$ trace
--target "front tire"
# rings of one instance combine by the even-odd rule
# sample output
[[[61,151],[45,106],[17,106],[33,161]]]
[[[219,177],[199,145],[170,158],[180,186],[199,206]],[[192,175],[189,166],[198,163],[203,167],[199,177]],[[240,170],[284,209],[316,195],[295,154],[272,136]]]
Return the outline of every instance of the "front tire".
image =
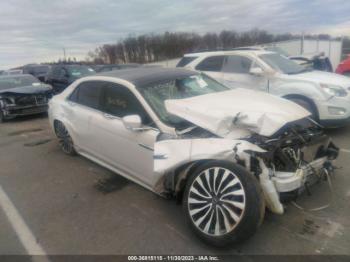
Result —
[[[72,155],[76,155],[76,152],[74,148],[74,144],[72,139],[68,131],[62,122],[58,121],[55,124],[55,131],[56,135],[59,140],[59,143],[62,150],[65,154]]]
[[[198,236],[206,242],[212,245],[219,246],[223,246],[239,242],[248,238],[254,234],[264,218],[265,205],[260,187],[257,182],[257,179],[243,168],[233,163],[226,161],[211,161],[196,169],[194,173],[189,177],[184,194],[183,206],[186,217],[191,227]]]

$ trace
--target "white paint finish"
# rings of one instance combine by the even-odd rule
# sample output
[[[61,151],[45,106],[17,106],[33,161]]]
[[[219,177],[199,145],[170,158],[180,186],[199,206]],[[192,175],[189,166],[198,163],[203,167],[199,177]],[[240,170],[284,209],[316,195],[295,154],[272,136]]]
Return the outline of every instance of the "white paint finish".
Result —
[[[238,138],[242,138],[242,134],[239,129],[246,129],[264,136],[271,136],[288,122],[292,122],[306,117],[310,115],[308,111],[294,103],[262,92],[257,92],[244,89],[238,88],[236,89],[217,93],[213,93],[189,98],[172,100],[166,100],[165,104],[168,112],[187,120],[221,137]]]
[[[215,138],[197,139],[179,139],[160,141],[155,144],[154,154],[155,158],[154,163],[154,171],[158,174],[162,174],[188,162],[205,159],[230,160],[235,159],[235,155],[243,161],[249,161],[248,154],[243,151],[248,150],[259,152],[264,152],[266,151],[255,145],[243,140],[239,140]],[[234,148],[236,148],[237,152],[234,152]]]
[[[20,241],[28,254],[33,255],[47,255],[43,249],[40,244],[38,244],[35,237],[14,205],[3,189],[0,184],[0,205],[7,217],[9,222],[16,233]]]

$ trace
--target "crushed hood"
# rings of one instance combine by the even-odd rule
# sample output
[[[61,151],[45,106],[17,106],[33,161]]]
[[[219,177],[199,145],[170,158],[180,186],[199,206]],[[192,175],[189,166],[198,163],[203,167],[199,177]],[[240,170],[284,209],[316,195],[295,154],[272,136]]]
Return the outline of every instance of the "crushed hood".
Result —
[[[52,90],[51,86],[44,84],[37,84],[39,85],[34,85],[19,87],[0,90],[0,94],[38,94],[47,92],[51,90]]]
[[[168,112],[184,119],[217,135],[221,137],[228,138],[232,136],[232,134],[238,130],[247,129],[251,131],[267,137],[271,136],[287,123],[292,122],[306,117],[311,114],[300,106],[290,101],[265,93],[244,89],[238,88],[236,89],[222,92],[207,94],[189,98],[172,100],[166,100],[165,105]]]

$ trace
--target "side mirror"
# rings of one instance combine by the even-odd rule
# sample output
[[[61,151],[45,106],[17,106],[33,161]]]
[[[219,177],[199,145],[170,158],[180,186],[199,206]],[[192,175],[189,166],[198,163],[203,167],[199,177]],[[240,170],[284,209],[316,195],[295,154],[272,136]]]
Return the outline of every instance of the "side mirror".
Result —
[[[122,118],[123,125],[124,123],[125,128],[134,131],[138,131],[142,130],[141,125],[142,127],[142,122],[140,116],[138,115],[129,115]]]
[[[254,67],[250,69],[250,74],[257,76],[262,76],[264,75],[264,71],[259,67]]]

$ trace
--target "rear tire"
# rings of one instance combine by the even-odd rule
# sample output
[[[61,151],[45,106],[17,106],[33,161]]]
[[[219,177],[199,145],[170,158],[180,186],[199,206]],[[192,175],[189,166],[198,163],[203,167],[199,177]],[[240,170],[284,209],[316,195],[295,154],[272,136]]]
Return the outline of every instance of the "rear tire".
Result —
[[[261,189],[255,177],[243,168],[233,163],[226,161],[211,161],[198,167],[188,179],[183,200],[183,208],[188,222],[193,230],[201,239],[210,244],[216,246],[224,246],[242,241],[252,236],[256,231],[263,219],[265,210],[265,203],[263,198]]]
[[[56,135],[59,140],[59,143],[62,150],[65,154],[72,155],[76,155],[76,152],[74,148],[74,144],[72,139],[68,131],[62,122],[58,121],[56,121],[55,124],[55,131]]]
[[[5,121],[4,115],[1,109],[0,110],[0,123],[6,122]]]

